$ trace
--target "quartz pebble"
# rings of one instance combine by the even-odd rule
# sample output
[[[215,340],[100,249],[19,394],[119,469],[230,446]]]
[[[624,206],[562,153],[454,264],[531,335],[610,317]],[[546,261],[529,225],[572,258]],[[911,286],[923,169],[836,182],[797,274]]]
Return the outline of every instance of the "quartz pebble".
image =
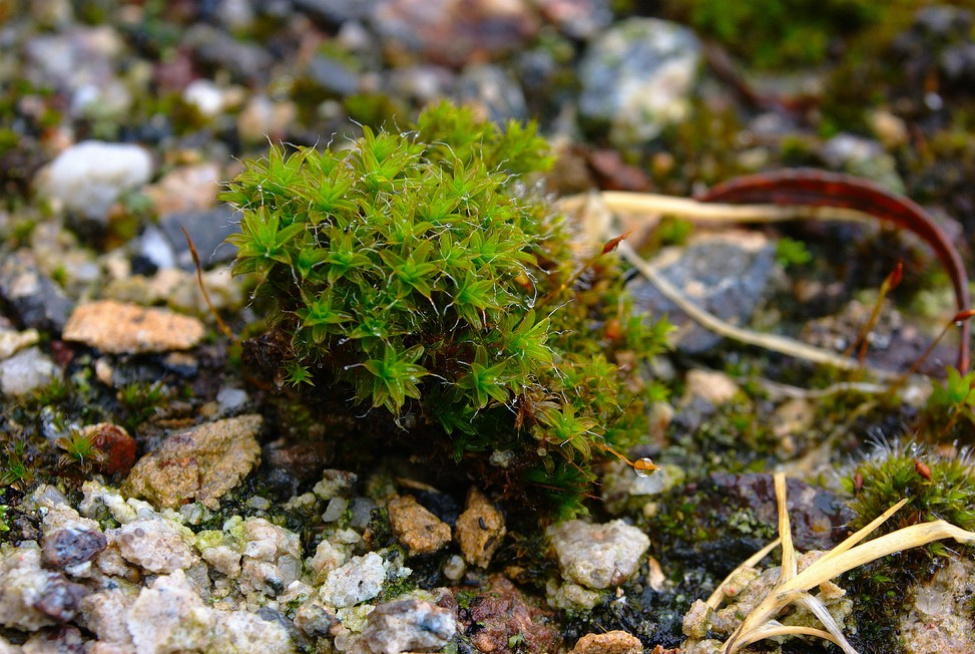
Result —
[[[601,589],[621,585],[635,573],[650,544],[649,538],[640,530],[619,520],[604,524],[593,524],[578,520],[571,520],[556,526],[550,527],[547,533],[556,551],[563,577],[590,589]]]
[[[78,212],[95,219],[106,219],[110,207],[124,192],[144,185],[152,177],[153,163],[149,152],[140,146],[96,141],[84,141],[68,148],[55,158],[38,183],[38,187],[48,198],[60,201],[67,210]]]

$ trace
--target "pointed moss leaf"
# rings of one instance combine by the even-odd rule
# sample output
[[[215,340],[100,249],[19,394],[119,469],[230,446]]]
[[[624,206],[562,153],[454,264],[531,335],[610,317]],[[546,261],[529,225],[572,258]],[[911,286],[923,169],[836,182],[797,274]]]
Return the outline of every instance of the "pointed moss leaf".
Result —
[[[458,383],[458,387],[471,391],[474,395],[476,409],[483,409],[492,398],[500,403],[507,402],[509,395],[506,385],[506,366],[504,362],[500,362],[493,365],[487,366],[487,354],[485,348],[478,347],[475,361],[470,364],[470,371]]]
[[[428,372],[415,362],[423,353],[422,346],[416,346],[400,354],[392,347],[386,347],[383,359],[373,359],[362,364],[373,375],[372,400],[372,407],[384,406],[394,413],[399,412],[407,397],[420,399],[420,391],[417,384]]]

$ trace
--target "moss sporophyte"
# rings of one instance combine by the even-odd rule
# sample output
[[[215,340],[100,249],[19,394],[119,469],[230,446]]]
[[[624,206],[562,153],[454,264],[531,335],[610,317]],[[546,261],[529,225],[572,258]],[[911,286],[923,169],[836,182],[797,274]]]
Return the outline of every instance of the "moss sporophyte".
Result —
[[[533,127],[510,123],[504,128],[476,120],[470,111],[443,104],[424,111],[410,132],[364,129],[361,139],[320,149],[272,147],[265,158],[249,162],[222,197],[242,212],[241,231],[230,240],[239,248],[233,271],[255,276],[254,301],[265,306],[269,333],[286,342],[278,378],[292,385],[355,400],[357,416],[366,408],[388,413],[401,428],[435,440],[457,459],[486,465],[492,450],[516,454],[503,476],[506,484],[526,484],[552,499],[559,515],[583,511],[581,501],[593,478],[592,457],[621,452],[646,433],[646,402],[660,394],[659,385],[642,378],[637,362],[664,349],[669,324],[633,314],[617,258],[610,252],[580,262],[569,227],[525,178],[551,165],[546,144]]]

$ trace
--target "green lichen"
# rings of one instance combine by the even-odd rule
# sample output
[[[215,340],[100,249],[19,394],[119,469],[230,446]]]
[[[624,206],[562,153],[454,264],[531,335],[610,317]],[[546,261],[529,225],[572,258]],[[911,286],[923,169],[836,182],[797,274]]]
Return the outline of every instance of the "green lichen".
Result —
[[[290,154],[275,146],[264,159],[250,162],[222,197],[243,213],[234,272],[256,277],[255,301],[264,302],[270,332],[286,336],[280,375],[294,387],[313,386],[341,391],[362,407],[387,413],[401,428],[433,439],[458,460],[500,448],[518,451],[521,482],[542,486],[562,515],[582,511],[581,499],[594,476],[588,465],[594,456],[627,447],[646,431],[645,400],[661,390],[641,380],[638,362],[665,347],[666,323],[651,325],[631,313],[617,260],[607,255],[580,264],[570,246],[570,233],[564,223],[525,183],[525,174],[546,170],[550,162],[545,143],[532,127],[511,123],[504,129],[476,120],[471,112],[443,104],[422,113],[413,131],[401,133],[363,128],[363,137],[338,149],[299,148]]]

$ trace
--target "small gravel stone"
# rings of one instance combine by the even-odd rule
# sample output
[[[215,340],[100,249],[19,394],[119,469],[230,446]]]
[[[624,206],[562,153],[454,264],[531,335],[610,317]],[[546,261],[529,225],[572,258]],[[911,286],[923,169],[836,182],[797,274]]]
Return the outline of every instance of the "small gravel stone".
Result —
[[[207,651],[216,652],[232,652],[236,654],[290,654],[295,651],[289,631],[277,619],[269,619],[261,614],[243,610],[226,612],[215,612],[217,617],[215,627]]]
[[[123,486],[126,492],[145,498],[161,507],[175,508],[185,501],[196,500],[212,510],[219,506],[219,498],[239,483],[260,462],[260,448],[255,437],[261,428],[262,418],[258,415],[245,415],[202,425],[191,430],[170,436],[159,448],[138,461]]]
[[[650,264],[693,302],[718,317],[737,325],[747,324],[752,315],[771,288],[776,265],[775,248],[766,237],[756,233],[726,231],[720,234],[704,235],[693,238],[684,248],[665,248]],[[676,344],[680,350],[691,353],[699,353],[714,347],[722,338],[694,323],[649,282],[640,281],[630,285],[636,306],[654,315],[667,315],[670,321],[681,328]]]
[[[569,654],[642,654],[643,648],[641,641],[634,636],[624,631],[617,630],[599,634],[591,633],[583,636]]]
[[[338,622],[336,616],[324,606],[316,602],[308,602],[300,606],[295,612],[294,623],[295,627],[310,637],[319,637],[327,635],[332,627]]]
[[[74,566],[89,561],[107,547],[107,540],[104,534],[93,529],[78,527],[70,527],[52,531],[45,534],[42,544],[42,560],[45,565],[54,568],[62,568]]]
[[[77,212],[90,219],[107,223],[109,207],[125,192],[143,186],[152,177],[153,163],[148,151],[138,145],[111,143],[96,141],[84,141],[68,148],[55,158],[47,170],[39,175],[38,188],[47,197],[61,202],[67,210]]]
[[[185,166],[174,169],[161,177],[159,181],[145,188],[142,192],[153,201],[155,211],[162,219],[171,214],[209,209],[216,204],[222,175],[218,164],[210,162],[205,162],[198,164]]]
[[[41,569],[40,551],[36,549],[21,548],[8,551],[0,560],[0,626],[28,631],[35,631],[43,627],[57,624],[58,620],[36,606],[39,600],[44,596],[48,587],[65,578],[61,575]]]
[[[73,304],[59,287],[39,267],[36,255],[30,250],[22,249],[4,256],[0,262],[0,296],[10,307],[18,323],[27,328],[35,328],[42,331],[48,330],[61,331],[64,327]]]
[[[323,500],[329,500],[338,496],[348,496],[351,492],[357,481],[357,477],[356,473],[341,470],[327,469],[322,472],[322,479],[314,485],[313,491],[316,496]]]
[[[132,638],[126,626],[128,611],[136,599],[136,595],[117,589],[106,589],[89,595],[83,599],[80,606],[82,623],[86,628],[94,633],[100,642],[126,648],[131,651],[133,647]]]
[[[651,18],[631,18],[613,26],[593,42],[580,65],[579,76],[582,89],[579,101],[580,116],[585,120],[609,128],[609,137],[613,144],[623,148],[656,138],[665,126],[681,120],[688,113],[690,93],[696,80],[702,56],[700,43],[691,30],[679,25]]]
[[[320,583],[326,579],[327,575],[347,562],[349,558],[348,547],[341,544],[337,544],[327,539],[320,542],[316,548],[315,554],[310,561],[310,566],[316,575],[315,582]]]
[[[425,508],[411,495],[392,498],[387,505],[391,529],[398,540],[408,548],[410,555],[426,554],[438,551],[450,541],[451,535],[450,527]]]
[[[345,564],[329,573],[320,591],[320,597],[326,604],[337,608],[350,607],[375,597],[379,594],[385,581],[387,564],[380,555],[374,552],[370,552],[365,555],[355,557]]]
[[[237,247],[226,242],[227,237],[239,231],[239,223],[235,221],[233,212],[229,206],[222,205],[212,208],[171,213],[161,216],[159,224],[176,254],[176,264],[184,270],[191,272],[195,271],[195,265],[189,245],[183,232],[184,227],[197,251],[202,266],[206,269],[232,260],[236,255]]]
[[[499,2],[495,0],[433,0],[420,4],[412,0],[384,0],[369,17],[374,28],[389,49],[414,51],[437,63],[460,66],[476,58],[485,58],[521,47],[537,33],[540,22],[525,2]]]
[[[618,519],[606,524],[591,524],[576,519],[548,529],[547,533],[556,551],[563,577],[588,588],[601,589],[622,584],[634,574],[650,544],[650,540],[642,531]]]
[[[503,515],[476,487],[472,487],[468,493],[465,510],[459,517],[456,524],[455,538],[467,563],[485,568],[489,565],[493,555],[501,543],[506,533],[506,528]]]
[[[137,443],[123,427],[106,422],[84,427],[80,431],[81,436],[90,439],[95,449],[103,455],[96,462],[97,471],[107,474],[128,474],[135,462]]]
[[[235,532],[242,544],[242,570],[239,583],[243,589],[251,588],[267,596],[274,597],[281,593],[300,576],[302,567],[301,547],[298,535],[261,518],[249,518]]]
[[[17,352],[25,348],[36,344],[39,340],[39,333],[35,328],[22,331],[8,330],[0,330],[0,360],[7,359]]]
[[[89,593],[88,588],[83,585],[69,581],[61,575],[51,579],[41,588],[33,602],[33,607],[60,623],[65,623],[73,619],[78,612],[81,600]]]
[[[690,370],[685,377],[685,389],[682,404],[689,404],[694,398],[700,398],[714,405],[719,405],[731,402],[740,391],[740,387],[728,375],[721,372],[701,370]]]
[[[455,634],[457,629],[452,612],[427,601],[413,599],[389,602],[377,606],[373,612],[369,614],[363,638],[373,654],[399,654],[403,652],[432,651],[438,650],[445,646]]]
[[[198,319],[177,314],[167,310],[120,303],[112,300],[102,300],[78,306],[72,314],[64,328],[63,339],[69,341],[77,341],[106,353],[131,354],[189,349],[197,345],[204,335],[204,326]]]
[[[135,646],[135,651],[141,654],[166,654],[185,651],[203,651],[210,640],[216,621],[215,612],[206,606],[182,571],[177,569],[173,574],[160,576],[147,588],[143,588],[127,614],[126,624]]]
[[[198,557],[186,541],[186,537],[181,529],[173,523],[163,519],[139,519],[116,530],[109,530],[109,534],[124,559],[150,572],[162,574],[167,574],[186,569],[199,561]]]
[[[36,347],[30,347],[5,360],[0,362],[0,393],[7,396],[23,396],[51,383],[53,379],[61,377],[61,371],[48,356]]]

